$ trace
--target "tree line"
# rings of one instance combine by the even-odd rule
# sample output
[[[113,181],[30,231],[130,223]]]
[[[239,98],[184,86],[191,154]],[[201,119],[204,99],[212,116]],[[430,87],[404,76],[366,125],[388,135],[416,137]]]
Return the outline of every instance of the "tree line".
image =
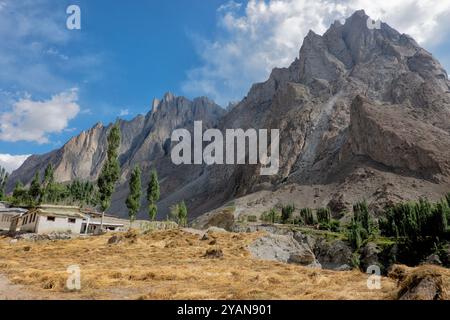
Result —
[[[117,122],[109,131],[107,139],[107,151],[106,158],[96,182],[75,180],[67,184],[59,183],[55,181],[53,164],[48,164],[42,178],[39,171],[35,173],[34,177],[27,189],[21,182],[17,182],[11,196],[6,196],[5,189],[9,176],[5,169],[0,167],[0,201],[5,200],[16,206],[34,207],[43,203],[51,204],[77,205],[82,207],[86,206],[98,208],[104,213],[110,208],[112,196],[115,191],[120,175],[119,150],[121,143],[121,131]],[[129,194],[125,202],[130,220],[130,225],[135,221],[137,214],[141,208],[142,188],[141,169],[138,165],[132,170],[129,181]],[[152,169],[149,182],[146,189],[146,198],[148,205],[147,212],[151,222],[156,219],[158,212],[157,202],[160,198],[160,188],[158,176],[156,169]],[[187,208],[184,201],[171,208],[170,218],[176,221],[181,225],[187,225]]]

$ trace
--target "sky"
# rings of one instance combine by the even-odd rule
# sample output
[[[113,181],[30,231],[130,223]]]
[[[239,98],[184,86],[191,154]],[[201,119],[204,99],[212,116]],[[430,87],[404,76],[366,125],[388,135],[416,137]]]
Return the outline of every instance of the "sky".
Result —
[[[150,111],[152,100],[163,96],[168,91],[188,97],[207,96],[223,106],[243,98],[253,83],[264,81],[274,67],[287,67],[297,56],[304,37],[310,29],[322,34],[334,20],[342,20],[358,9],[364,9],[373,19],[380,19],[403,33],[409,34],[439,59],[446,69],[450,71],[450,0],[394,0],[384,1],[362,0],[252,0],[245,1],[199,0],[114,0],[0,0],[0,165],[11,171],[21,165],[28,155],[45,153],[60,147],[72,137],[100,122],[107,124],[118,118],[129,119]],[[71,4],[80,7],[81,30],[68,30],[66,22],[70,15],[66,11]]]

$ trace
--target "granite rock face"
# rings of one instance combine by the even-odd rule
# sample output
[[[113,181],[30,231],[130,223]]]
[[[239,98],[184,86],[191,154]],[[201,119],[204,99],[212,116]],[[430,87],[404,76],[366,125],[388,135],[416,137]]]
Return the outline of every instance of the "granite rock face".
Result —
[[[152,112],[129,121],[120,121],[124,141],[121,152],[122,178],[113,200],[111,212],[122,216],[126,215],[124,203],[127,191],[126,180],[130,170],[135,164],[142,164],[146,184],[150,168],[154,166],[158,169],[162,183],[161,217],[165,217],[168,206],[185,199],[192,217],[217,209],[235,199],[254,194],[263,189],[265,199],[276,194],[293,202],[299,207],[317,207],[338,202],[339,211],[358,200],[365,199],[374,204],[414,199],[424,195],[435,200],[450,190],[449,153],[450,139],[450,85],[447,74],[438,61],[408,36],[400,33],[383,23],[380,29],[367,29],[367,15],[362,11],[357,11],[342,24],[336,21],[323,36],[310,31],[303,42],[298,58],[287,68],[275,68],[267,81],[253,85],[248,94],[243,100],[225,111],[206,98],[191,101],[168,94],[160,101],[154,100]],[[223,130],[237,128],[280,129],[280,171],[275,176],[260,176],[260,165],[218,166],[173,166],[170,160],[170,136],[173,129],[179,127],[192,128],[194,120],[203,120],[205,127],[216,127]],[[43,156],[33,156],[11,176],[9,190],[18,179],[29,184],[35,171],[44,169],[48,162],[55,163],[58,182],[73,179],[96,179],[105,155],[106,126],[98,125],[70,141],[62,148]],[[314,196],[310,197],[310,189],[314,189]]]

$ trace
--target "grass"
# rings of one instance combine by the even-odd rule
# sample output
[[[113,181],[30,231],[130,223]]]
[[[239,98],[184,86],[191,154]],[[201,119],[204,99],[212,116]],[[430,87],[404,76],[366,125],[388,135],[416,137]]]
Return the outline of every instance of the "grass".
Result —
[[[368,290],[367,285],[367,275],[358,271],[340,272],[310,269],[299,266],[253,259],[246,249],[247,245],[263,235],[260,233],[243,234],[223,233],[213,234],[209,240],[202,241],[200,236],[176,229],[129,236],[118,244],[108,245],[109,235],[64,241],[45,242],[33,242],[21,241],[11,244],[9,238],[0,238],[0,273],[5,275],[15,284],[23,285],[42,295],[52,292],[52,298],[66,299],[247,299],[395,299],[397,292],[396,282],[388,278],[382,278],[382,290]],[[80,292],[68,292],[65,288],[67,267],[75,264],[81,267],[81,284],[82,288]],[[205,253],[211,248],[223,250],[223,257],[216,259],[205,257]]]

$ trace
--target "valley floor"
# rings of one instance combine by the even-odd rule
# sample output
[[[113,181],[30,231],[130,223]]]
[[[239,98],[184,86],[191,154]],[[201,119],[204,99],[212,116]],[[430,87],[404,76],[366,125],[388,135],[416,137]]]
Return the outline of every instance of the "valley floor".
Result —
[[[110,235],[62,241],[21,241],[15,242],[6,237],[0,238],[0,299],[244,299],[307,299],[395,299],[398,291],[396,280],[382,277],[382,290],[369,290],[367,286],[368,275],[357,271],[339,272],[306,268],[300,266],[268,261],[255,260],[249,253],[246,247],[263,233],[238,234],[230,233],[210,233],[207,240],[202,240],[202,235],[188,230],[168,230],[139,235],[132,233],[117,236],[115,243],[109,245]],[[67,268],[72,265],[78,265],[81,270],[81,291],[70,292],[65,288],[68,275]],[[223,256],[217,253],[223,252]]]

